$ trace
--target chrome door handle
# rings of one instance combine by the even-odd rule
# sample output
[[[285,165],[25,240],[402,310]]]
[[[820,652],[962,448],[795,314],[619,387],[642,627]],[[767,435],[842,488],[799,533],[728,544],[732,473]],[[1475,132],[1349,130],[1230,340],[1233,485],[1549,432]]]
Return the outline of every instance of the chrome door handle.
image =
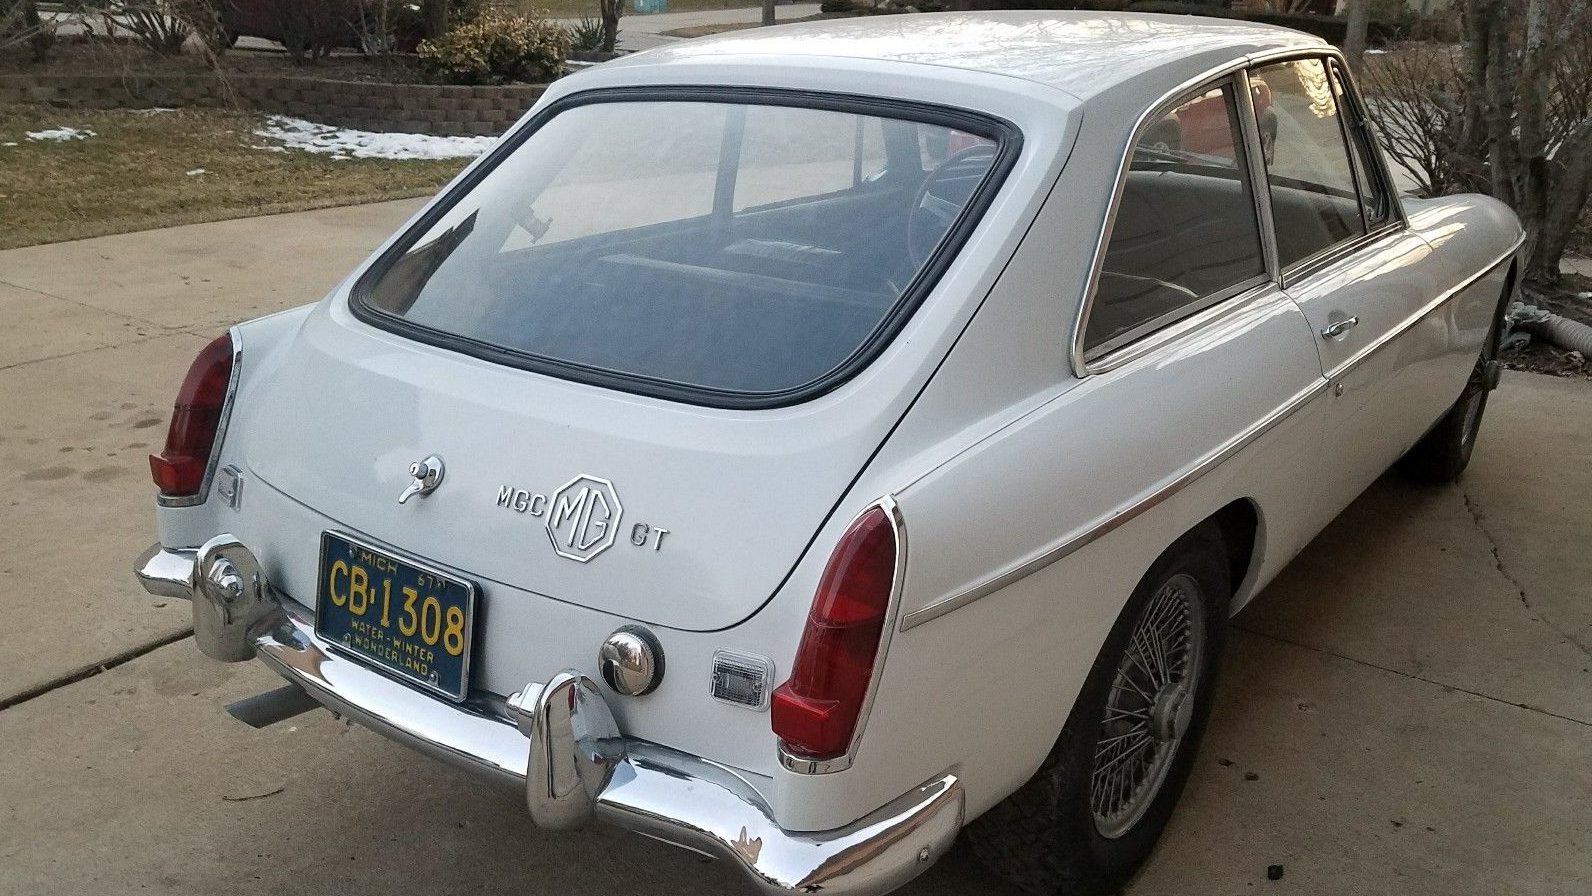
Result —
[[[1330,339],[1335,338],[1345,333],[1357,325],[1359,322],[1357,315],[1331,323],[1320,331],[1321,336],[1325,339]]]

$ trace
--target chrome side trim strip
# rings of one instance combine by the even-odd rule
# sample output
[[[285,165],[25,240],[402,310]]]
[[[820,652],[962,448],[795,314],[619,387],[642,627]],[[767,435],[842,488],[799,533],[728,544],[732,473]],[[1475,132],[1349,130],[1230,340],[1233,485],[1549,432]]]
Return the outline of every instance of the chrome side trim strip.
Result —
[[[1516,240],[1508,251],[1459,284],[1441,293],[1398,325],[1388,330],[1327,372],[1327,380],[1337,380],[1358,365],[1408,331],[1460,293],[1480,280],[1514,257],[1524,240],[1523,234]]]
[[[901,630],[906,631],[959,609],[1041,570],[1099,539],[1173,496],[1246,447],[1311,401],[1325,393],[1328,384],[1323,378],[1300,391],[1274,410],[1204,456],[1169,482],[1123,506],[1077,533],[1067,536],[1035,556],[949,597],[906,614],[902,619]]]

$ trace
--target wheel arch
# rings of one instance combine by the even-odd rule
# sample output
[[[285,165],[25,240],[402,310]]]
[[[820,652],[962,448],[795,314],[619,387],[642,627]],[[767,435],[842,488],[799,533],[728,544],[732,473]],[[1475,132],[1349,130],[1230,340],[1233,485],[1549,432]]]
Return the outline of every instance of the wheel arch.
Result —
[[[1258,503],[1251,498],[1245,497],[1233,500],[1202,521],[1201,525],[1214,524],[1220,532],[1227,556],[1232,590],[1230,609],[1234,612],[1248,600],[1255,586],[1263,535],[1263,520]]]

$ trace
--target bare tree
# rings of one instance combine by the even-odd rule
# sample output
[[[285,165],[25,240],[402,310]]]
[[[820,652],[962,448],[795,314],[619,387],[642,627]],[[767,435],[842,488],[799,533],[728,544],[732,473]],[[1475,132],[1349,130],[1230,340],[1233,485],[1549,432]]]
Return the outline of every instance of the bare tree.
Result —
[[[1476,181],[1476,169],[1458,152],[1458,140],[1465,108],[1463,89],[1454,51],[1444,45],[1413,45],[1378,59],[1377,64],[1366,67],[1361,74],[1369,109],[1387,155],[1416,181],[1419,194],[1434,197],[1466,188]]]
[[[1487,190],[1515,209],[1526,231],[1526,280],[1547,285],[1558,279],[1561,258],[1592,189],[1592,3],[1587,0],[1463,0],[1465,42],[1461,70],[1467,88],[1457,150],[1484,164]]]
[[[761,24],[765,26],[776,24],[776,0],[762,0],[762,11]]]
[[[38,11],[36,0],[0,0],[0,52],[13,46],[28,45],[35,61],[43,62],[54,41],[55,27],[53,20],[42,19]]]

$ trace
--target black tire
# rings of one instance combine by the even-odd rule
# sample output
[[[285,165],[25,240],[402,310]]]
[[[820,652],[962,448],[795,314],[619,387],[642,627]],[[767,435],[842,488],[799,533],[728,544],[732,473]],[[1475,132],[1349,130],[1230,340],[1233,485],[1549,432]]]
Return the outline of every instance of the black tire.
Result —
[[[1502,334],[1501,317],[1509,291],[1507,287],[1481,352],[1460,396],[1435,426],[1401,457],[1395,466],[1398,473],[1410,481],[1429,484],[1444,484],[1456,482],[1468,466],[1486,407],[1489,393],[1495,384],[1497,375],[1497,357]]]
[[[1050,755],[1030,782],[971,824],[966,833],[973,850],[990,870],[1024,891],[1045,896],[1089,896],[1116,892],[1149,856],[1174,807],[1189,774],[1211,708],[1231,589],[1229,566],[1221,535],[1215,525],[1205,525],[1184,536],[1159,558],[1135,590],[1110,633]],[[1146,808],[1111,838],[1103,834],[1092,801],[1097,752],[1108,732],[1107,708],[1120,667],[1127,668],[1127,649],[1135,627],[1167,586],[1189,579],[1197,583],[1204,641],[1193,675],[1192,706],[1169,753],[1158,790],[1146,791]]]

